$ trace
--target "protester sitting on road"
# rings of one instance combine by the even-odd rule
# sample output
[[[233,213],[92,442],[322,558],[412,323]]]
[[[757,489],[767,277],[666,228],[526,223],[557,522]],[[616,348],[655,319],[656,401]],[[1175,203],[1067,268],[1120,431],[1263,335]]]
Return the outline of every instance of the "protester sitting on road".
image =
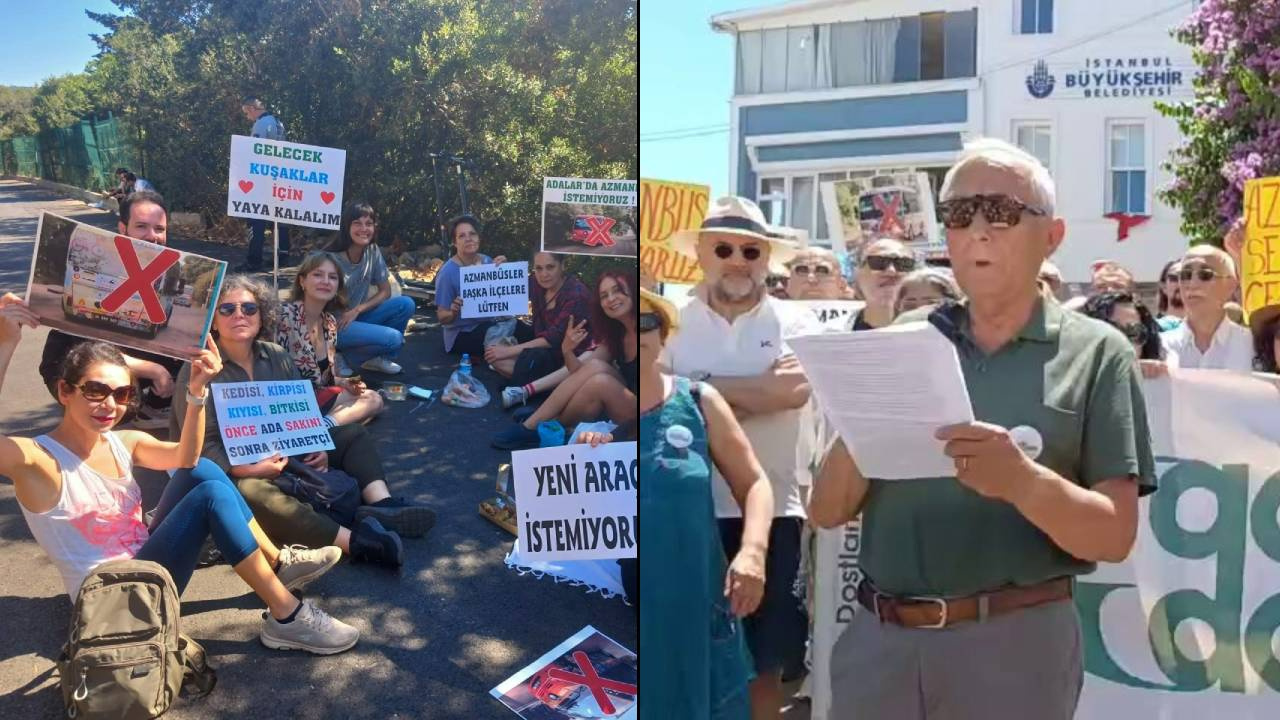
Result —
[[[435,512],[390,496],[381,459],[374,442],[362,425],[340,425],[329,429],[335,450],[307,454],[297,459],[321,473],[332,467],[355,477],[364,503],[356,512],[354,526],[349,529],[284,492],[272,481],[284,472],[288,459],[278,456],[247,465],[232,465],[220,434],[216,414],[211,414],[205,425],[204,455],[235,479],[236,484],[269,536],[278,542],[309,547],[338,546],[354,560],[394,566],[403,565],[403,548],[400,536],[418,537],[428,532],[435,523]],[[285,350],[267,339],[274,337],[273,326],[277,312],[274,291],[250,275],[232,275],[225,280],[217,303],[213,329],[225,365],[212,381],[218,383],[299,380],[303,378]],[[175,400],[175,413],[183,413],[184,398]],[[181,384],[192,370],[187,364],[178,378]],[[209,399],[216,411],[216,397]]]
[[[888,237],[873,241],[864,247],[861,260],[855,278],[860,294],[867,304],[850,320],[849,329],[856,331],[874,329],[889,325],[894,319],[894,300],[903,277],[915,268],[916,262],[910,249],[900,241]]]
[[[963,296],[952,274],[940,268],[926,267],[913,271],[905,276],[898,288],[894,303],[895,317],[918,308],[948,301],[959,302]]]
[[[1113,260],[1102,260],[1094,263],[1092,267],[1091,294],[1096,294],[1111,291],[1135,292],[1136,286],[1133,274],[1129,270]]]
[[[1186,321],[1175,329],[1160,334],[1165,356],[1165,361],[1142,361],[1143,373],[1147,378],[1163,375],[1166,367],[1221,369],[1248,372],[1252,370],[1254,357],[1253,340],[1248,329],[1228,319],[1226,306],[1235,292],[1238,282],[1234,263],[1229,255],[1221,249],[1208,245],[1198,245],[1189,249],[1182,258],[1179,279],[1180,292],[1186,312]]]
[[[592,333],[588,322],[591,303],[588,288],[575,276],[565,272],[562,256],[546,252],[537,252],[533,260],[533,275],[529,282],[529,293],[532,310],[532,328],[522,323],[516,323],[515,344],[494,344],[484,349],[484,357],[496,372],[512,381],[512,387],[522,387],[557,370],[565,364],[561,350],[562,340],[576,320],[586,331],[578,336],[581,340],[573,349],[574,355],[588,350],[592,344]]]
[[[506,260],[505,255],[492,258],[479,252],[480,244],[480,222],[474,217],[467,214],[453,218],[449,223],[449,235],[453,242],[455,254],[441,266],[435,280],[435,297],[438,319],[442,326],[445,352],[456,355],[467,353],[473,358],[483,356],[486,331],[494,324],[491,319],[462,319],[463,300],[460,285],[461,267],[489,263],[500,264]]]
[[[121,167],[117,167],[114,174],[117,179],[118,183],[116,187],[103,193],[107,197],[111,197],[121,199],[126,195],[126,188],[127,182],[126,177],[130,172],[127,168]]]
[[[1277,348],[1280,344],[1280,305],[1270,305],[1258,309],[1251,313],[1249,318],[1253,337],[1255,354],[1254,369],[1260,372],[1280,374],[1277,364],[1280,353],[1277,353]]]
[[[615,270],[607,270],[597,279],[595,299],[590,305],[589,316],[598,344],[584,360],[576,354],[588,332],[586,317],[572,324],[560,343],[564,366],[559,372],[566,372],[566,378],[556,386],[550,397],[526,419],[497,434],[492,442],[495,448],[512,450],[537,447],[539,443],[538,424],[555,418],[568,429],[579,423],[597,420],[603,415],[618,425],[624,425],[635,419],[638,388],[638,370],[636,357],[637,337],[633,283],[634,276]],[[529,394],[534,389],[526,388],[521,391]]]
[[[389,272],[381,251],[375,241],[377,215],[371,206],[361,201],[347,204],[341,220],[339,236],[329,249],[337,261],[344,276],[346,308],[338,318],[337,350],[341,353],[337,375],[351,375],[350,368],[340,366],[344,360],[349,366],[389,374],[399,374],[403,369],[395,361],[404,342],[404,333],[415,309],[414,301],[408,296],[392,297]]]
[[[127,410],[124,422],[138,429],[157,429],[169,426],[171,399],[175,389],[174,379],[182,365],[181,360],[133,349],[122,350],[130,372],[141,384],[140,401]],[[144,191],[130,194],[120,201],[118,231],[122,235],[162,245],[167,243],[167,207],[163,198],[157,193]],[[88,340],[56,330],[50,330],[44,346],[38,371],[51,395],[57,400],[61,365],[72,349]]]
[[[1157,290],[1158,296],[1157,321],[1162,332],[1174,329],[1183,323],[1185,316],[1185,311],[1180,290],[1180,283],[1181,257],[1167,263],[1162,270]]]
[[[336,314],[345,308],[344,277],[336,259],[330,253],[321,251],[309,254],[299,267],[290,292],[290,301],[282,303],[275,338],[276,342],[288,352],[301,375],[313,383],[321,412],[325,414],[337,425],[367,422],[383,411],[384,403],[381,395],[363,385],[359,378],[337,376],[335,372],[337,325]]]
[[[640,552],[639,615],[640,645],[647,650],[640,662],[645,680],[642,702],[671,718],[746,719],[751,713],[747,691],[751,664],[740,619],[757,611],[764,594],[766,563],[774,504],[770,483],[730,406],[714,387],[662,372],[658,360],[666,341],[677,329],[677,311],[671,303],[650,291],[640,290],[638,358],[641,376],[639,450],[640,472],[645,480],[638,490]],[[737,548],[728,567],[712,500],[712,466],[723,476],[743,517],[742,528],[733,541]]]
[[[184,431],[176,442],[164,442],[134,430],[113,430],[137,394],[129,368],[119,350],[103,342],[86,342],[69,351],[61,370],[57,398],[64,411],[57,428],[36,438],[0,437],[0,473],[13,480],[19,505],[33,536],[60,573],[66,592],[74,601],[86,576],[105,561],[131,558],[157,562],[169,571],[180,595],[193,574],[205,537],[211,534],[223,557],[268,607],[260,629],[260,639],[267,647],[334,654],[355,646],[360,632],[291,593],[327,572],[339,558],[336,547],[329,553],[279,549],[270,541],[222,470],[200,456],[205,430],[207,386],[220,372],[223,363],[213,343],[195,355],[181,388],[191,400],[184,409]],[[0,299],[0,384],[20,340],[22,326],[34,327],[39,323],[23,302],[11,293]],[[175,472],[165,488],[149,528],[143,522],[142,493],[133,473],[134,465]]]
[[[836,256],[831,250],[816,246],[811,246],[799,250],[795,256],[785,264],[789,274],[785,292],[790,300],[836,300],[844,298],[847,287],[843,276],[840,272],[840,264]]]
[[[1160,339],[1159,326],[1147,307],[1131,293],[1120,291],[1111,291],[1092,296],[1088,299],[1081,311],[1086,315],[1107,323],[1119,330],[1133,346],[1139,360],[1160,360],[1163,353]]]

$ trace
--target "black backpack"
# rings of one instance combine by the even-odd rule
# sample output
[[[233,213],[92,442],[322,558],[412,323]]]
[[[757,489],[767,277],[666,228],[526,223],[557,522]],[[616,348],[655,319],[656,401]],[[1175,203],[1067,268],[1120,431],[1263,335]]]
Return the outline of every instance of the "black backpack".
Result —
[[[327,515],[344,527],[352,527],[355,522],[355,513],[362,503],[360,490],[356,479],[341,470],[331,468],[324,472],[320,472],[294,458],[289,458],[285,471],[274,479],[274,483],[285,493],[311,506],[316,511]]]

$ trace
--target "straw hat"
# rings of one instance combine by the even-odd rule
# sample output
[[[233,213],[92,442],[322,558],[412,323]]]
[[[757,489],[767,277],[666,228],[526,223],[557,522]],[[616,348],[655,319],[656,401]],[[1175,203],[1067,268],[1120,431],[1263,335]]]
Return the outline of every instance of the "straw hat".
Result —
[[[641,312],[653,312],[662,316],[665,327],[668,334],[675,332],[678,327],[679,313],[675,305],[664,297],[641,287],[639,308]]]
[[[709,208],[700,228],[680,230],[671,235],[670,246],[676,252],[697,260],[697,246],[701,234],[710,232],[735,235],[767,242],[771,247],[769,258],[769,271],[775,274],[786,273],[785,263],[797,252],[797,246],[771,231],[763,213],[757,204],[746,198],[735,196],[727,196],[717,199]]]

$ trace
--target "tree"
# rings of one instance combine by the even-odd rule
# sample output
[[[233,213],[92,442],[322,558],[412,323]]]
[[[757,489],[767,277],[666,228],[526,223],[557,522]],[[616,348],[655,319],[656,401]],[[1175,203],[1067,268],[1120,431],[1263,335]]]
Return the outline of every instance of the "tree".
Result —
[[[36,87],[8,86],[0,86],[0,140],[18,136],[33,134],[39,129],[31,108],[36,92]]]
[[[1192,48],[1193,57],[1200,69],[1194,81],[1194,100],[1173,104],[1160,104],[1161,111],[1176,120],[1186,140],[1164,165],[1176,178],[1161,197],[1182,212],[1182,232],[1194,242],[1220,242],[1226,230],[1242,212],[1244,184],[1247,180],[1280,173],[1280,43],[1280,0],[1205,0],[1173,34]]]

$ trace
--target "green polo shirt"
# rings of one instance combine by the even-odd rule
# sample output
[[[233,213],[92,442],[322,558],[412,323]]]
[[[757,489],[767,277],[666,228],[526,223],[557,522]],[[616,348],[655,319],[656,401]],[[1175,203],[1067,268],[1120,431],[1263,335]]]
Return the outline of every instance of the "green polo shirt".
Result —
[[[1147,421],[1134,352],[1124,336],[1106,324],[1041,299],[1025,327],[1009,343],[987,356],[972,339],[967,305],[961,304],[907,314],[899,322],[928,319],[955,342],[976,419],[1011,429],[1026,425],[1040,432],[1043,449],[1035,460],[1085,488],[1111,478],[1133,478],[1143,495],[1155,490],[1156,482]],[[872,479],[863,514],[862,567],[879,589],[889,594],[958,597],[1012,585],[1030,585],[1055,577],[1088,573],[1096,566],[1067,554],[1009,503],[982,497],[950,476],[891,481]]]

